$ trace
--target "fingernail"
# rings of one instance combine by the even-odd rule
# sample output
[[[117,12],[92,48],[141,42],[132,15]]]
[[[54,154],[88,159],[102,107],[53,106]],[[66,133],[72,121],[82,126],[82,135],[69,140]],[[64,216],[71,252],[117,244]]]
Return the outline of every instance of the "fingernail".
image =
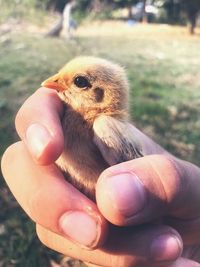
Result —
[[[97,220],[94,219],[90,216],[80,211],[75,211],[71,212],[68,212],[63,215],[62,216],[59,221],[59,224],[61,229],[63,233],[73,241],[83,246],[88,248],[92,248],[95,247],[96,243],[97,243],[100,232],[100,227],[98,224]]]
[[[150,251],[151,251],[151,257],[156,261],[173,261],[177,259],[180,255],[182,251],[182,245],[180,240],[175,235],[169,234],[165,234],[156,238],[152,243]]]
[[[26,134],[26,141],[29,149],[33,155],[37,158],[39,158],[44,150],[46,146],[47,146],[51,139],[50,133],[48,131],[43,125],[37,124],[33,124],[27,129]]]
[[[107,184],[106,185],[107,193],[110,199],[114,209],[118,212],[127,217],[131,217],[135,215],[141,211],[145,205],[146,201],[146,192],[144,186],[136,175],[131,173],[123,173],[118,175],[110,177],[106,180]]]

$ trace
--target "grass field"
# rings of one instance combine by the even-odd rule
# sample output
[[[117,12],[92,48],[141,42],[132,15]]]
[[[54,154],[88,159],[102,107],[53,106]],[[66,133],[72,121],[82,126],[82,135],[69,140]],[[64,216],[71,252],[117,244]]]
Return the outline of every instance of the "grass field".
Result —
[[[90,25],[85,25],[77,29],[74,40],[67,42],[62,39],[51,39],[42,37],[42,30],[30,25],[19,25],[12,31],[0,36],[0,141],[0,151],[1,155],[8,145],[17,139],[14,128],[14,117],[17,110],[26,98],[40,86],[41,81],[56,71],[68,60],[77,55],[91,55],[103,57],[119,63],[126,68],[130,84],[130,105],[131,117],[136,125],[155,140],[176,155],[199,165],[200,159],[200,44],[200,37],[197,33],[195,37],[188,36],[186,28],[156,25],[136,25],[131,27],[122,22],[97,22]],[[49,258],[53,259],[59,256],[43,248],[35,236],[34,225],[26,217],[13,199],[7,187],[1,179],[0,186],[0,266],[13,267],[36,267],[49,266]],[[67,266],[81,266],[76,262],[69,262]]]

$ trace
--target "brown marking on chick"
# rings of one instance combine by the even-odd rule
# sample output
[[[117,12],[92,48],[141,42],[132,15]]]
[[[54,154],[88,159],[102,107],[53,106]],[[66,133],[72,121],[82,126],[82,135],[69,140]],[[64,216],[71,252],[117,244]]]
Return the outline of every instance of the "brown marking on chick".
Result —
[[[96,102],[102,102],[102,101],[104,97],[104,89],[98,87],[94,89],[95,97]]]

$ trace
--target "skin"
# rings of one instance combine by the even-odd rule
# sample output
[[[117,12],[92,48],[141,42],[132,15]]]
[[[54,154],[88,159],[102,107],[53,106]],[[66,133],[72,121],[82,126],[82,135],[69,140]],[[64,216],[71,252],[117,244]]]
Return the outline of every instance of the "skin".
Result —
[[[145,144],[147,156],[117,165],[109,168],[100,175],[96,188],[97,205],[95,204],[67,182],[63,178],[62,174],[53,163],[61,154],[63,147],[63,135],[60,120],[63,110],[62,105],[55,92],[41,87],[23,104],[16,117],[16,128],[20,137],[21,141],[10,146],[6,151],[2,159],[2,170],[7,183],[19,203],[25,211],[36,224],[37,236],[47,246],[66,255],[79,259],[88,263],[92,266],[121,267],[155,267],[159,266],[178,267],[193,267],[200,266],[200,253],[199,249],[200,237],[199,229],[200,225],[200,187],[198,186],[200,177],[200,169],[194,165],[176,158],[165,151],[142,133],[135,128],[132,132]],[[110,223],[117,225],[111,227]],[[75,234],[73,228],[77,228]]]

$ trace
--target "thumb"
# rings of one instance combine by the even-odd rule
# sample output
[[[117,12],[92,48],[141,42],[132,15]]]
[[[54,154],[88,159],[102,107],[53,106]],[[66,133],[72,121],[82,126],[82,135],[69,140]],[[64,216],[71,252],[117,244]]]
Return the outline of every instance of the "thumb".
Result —
[[[200,187],[197,186],[200,175],[200,170],[196,166],[179,160],[169,155],[152,155],[119,164],[111,167],[102,173],[97,183],[96,191],[97,205],[104,216],[112,223],[116,225],[134,225],[152,221],[153,220],[167,215],[178,218],[187,219],[200,215],[200,207],[198,203],[200,202]]]

